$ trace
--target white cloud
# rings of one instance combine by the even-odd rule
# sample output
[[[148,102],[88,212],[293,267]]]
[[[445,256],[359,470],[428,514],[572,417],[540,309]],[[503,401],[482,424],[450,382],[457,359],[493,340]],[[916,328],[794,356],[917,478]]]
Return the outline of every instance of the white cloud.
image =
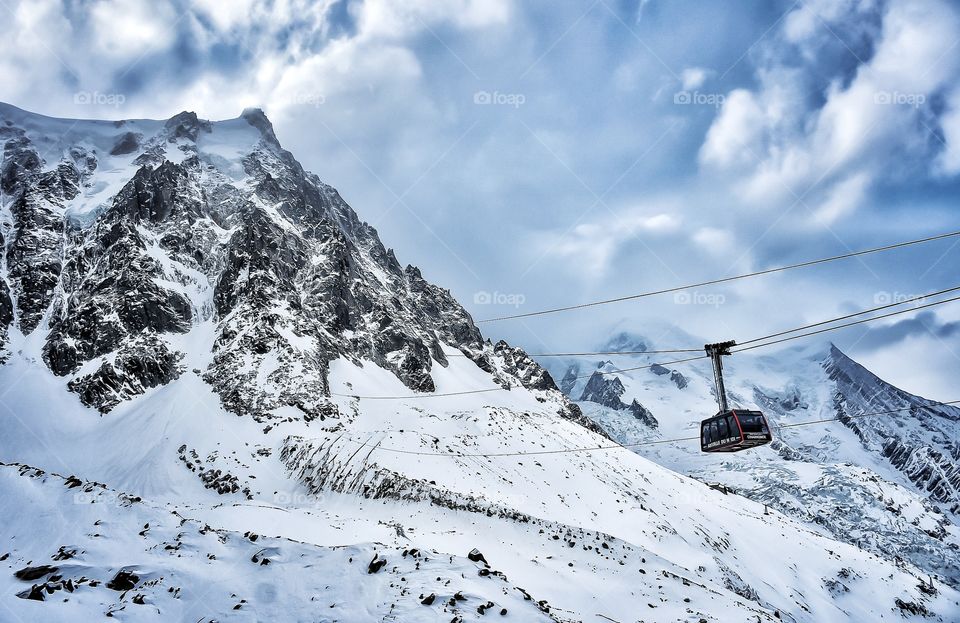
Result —
[[[395,84],[408,85],[416,82],[422,74],[422,69],[415,55],[405,47],[387,44],[378,44],[350,39],[332,41],[321,53],[308,57],[297,63],[283,68],[280,78],[271,94],[271,100],[279,110],[295,105],[311,105],[330,98],[359,92],[373,96]]]
[[[552,231],[538,236],[537,253],[573,261],[570,268],[590,278],[602,278],[610,268],[612,260],[621,250],[632,242],[641,241],[645,243],[679,232],[682,222],[681,218],[670,212],[652,212],[648,209],[640,209],[623,216],[606,216],[593,222],[578,224],[569,231]]]
[[[89,9],[94,31],[94,43],[98,50],[107,56],[128,59],[153,51],[164,51],[174,40],[174,27],[178,17],[169,5],[142,0],[99,0]]]
[[[221,31],[228,31],[236,26],[249,24],[251,20],[255,18],[259,12],[258,0],[233,0],[226,2],[219,0],[193,0],[193,8],[210,19],[214,26]]]
[[[829,225],[841,218],[853,212],[861,203],[866,195],[867,187],[870,181],[869,175],[865,173],[858,173],[840,181],[832,187],[825,199],[815,212],[815,219],[818,223]]]
[[[955,380],[960,372],[960,354],[955,340],[941,339],[931,334],[910,337],[902,341],[868,353],[858,353],[855,348],[851,354],[862,364],[885,380],[904,390],[930,399],[947,401],[956,399],[956,384]]]
[[[739,89],[731,92],[704,139],[699,162],[732,178],[734,191],[753,206],[790,205],[799,200],[815,209],[819,222],[830,223],[854,212],[866,197],[872,183],[885,176],[903,174],[903,161],[927,161],[932,171],[937,150],[931,151],[930,128],[938,124],[931,101],[960,78],[960,55],[951,52],[960,28],[960,18],[951,6],[938,0],[911,1],[894,0],[882,16],[882,28],[874,43],[875,52],[847,78],[837,75],[819,99],[808,91],[821,72],[836,69],[815,61],[815,46],[838,45],[838,22],[845,24],[874,8],[870,2],[825,2],[818,0],[805,3],[785,20],[784,39],[790,43],[803,43],[809,66],[772,62],[757,73],[760,86],[754,90]],[[953,133],[954,117],[949,113],[943,119],[948,144],[939,166],[940,172],[954,171],[958,157],[952,151],[958,139]],[[842,55],[855,55],[843,41]]]
[[[700,88],[704,83],[707,77],[708,72],[704,68],[698,67],[690,67],[684,69],[681,73],[682,90],[694,90]]]
[[[713,227],[702,227],[695,231],[692,238],[695,243],[709,253],[718,256],[723,256],[730,252],[734,246],[734,238],[731,232],[724,229]]]
[[[755,151],[761,149],[759,142],[763,134],[765,112],[752,92],[744,89],[738,89],[729,93],[719,115],[708,131],[705,142],[700,151],[701,162],[723,168],[747,166],[755,162],[757,158]]]
[[[403,2],[395,2],[388,0],[368,0],[359,5],[357,18],[359,29],[364,36],[375,37],[404,37],[421,31],[426,27],[443,22],[450,22],[459,28],[470,29],[482,28],[506,22],[511,12],[511,3],[507,0],[455,0],[448,2],[432,2],[428,0],[410,0]]]
[[[941,120],[941,126],[943,130],[945,146],[936,164],[937,171],[944,175],[955,175],[960,174],[960,88],[953,91],[947,99],[947,109]]]
[[[636,17],[636,22],[638,25],[642,23],[643,18],[643,14],[646,7],[652,0],[638,0],[637,6]]]

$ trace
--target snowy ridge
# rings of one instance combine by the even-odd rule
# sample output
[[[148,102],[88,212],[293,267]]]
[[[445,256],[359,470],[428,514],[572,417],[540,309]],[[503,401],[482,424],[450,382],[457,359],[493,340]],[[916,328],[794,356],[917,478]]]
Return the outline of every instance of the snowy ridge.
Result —
[[[264,113],[250,109],[234,120],[210,122],[184,112],[165,121],[63,122],[2,106],[4,283],[8,285],[5,362],[0,368],[4,430],[0,448],[0,499],[4,500],[3,606],[25,620],[66,620],[111,615],[124,620],[210,620],[467,621],[492,616],[518,621],[860,621],[887,618],[952,621],[960,610],[960,594],[937,578],[929,585],[920,560],[896,561],[839,540],[819,525],[765,509],[762,502],[720,492],[624,449],[582,451],[611,443],[554,384],[553,377],[520,349],[486,340],[454,298],[398,259],[338,195],[281,148]],[[617,417],[642,404],[662,422],[675,422],[660,408],[702,387],[700,377],[650,373],[672,388],[661,404],[633,403],[641,377],[622,377],[622,387],[597,387],[597,393],[629,405]],[[650,427],[631,413],[630,426]]]

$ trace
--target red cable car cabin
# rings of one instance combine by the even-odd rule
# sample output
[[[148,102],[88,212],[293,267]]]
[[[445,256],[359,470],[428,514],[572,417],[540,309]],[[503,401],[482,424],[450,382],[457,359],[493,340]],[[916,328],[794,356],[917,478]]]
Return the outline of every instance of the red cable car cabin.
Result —
[[[723,411],[712,417],[701,422],[701,448],[703,452],[734,452],[770,443],[772,438],[768,424],[762,412],[756,411],[736,409]]]

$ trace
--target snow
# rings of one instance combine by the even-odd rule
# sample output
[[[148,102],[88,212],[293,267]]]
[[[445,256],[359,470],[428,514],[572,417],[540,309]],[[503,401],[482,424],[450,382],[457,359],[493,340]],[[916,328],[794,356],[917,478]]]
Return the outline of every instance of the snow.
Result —
[[[43,359],[48,323],[25,336],[12,328],[0,377],[0,498],[3,502],[0,543],[0,611],[24,620],[163,620],[476,621],[492,615],[507,621],[663,621],[800,622],[930,620],[897,607],[897,598],[946,622],[960,618],[960,593],[935,578],[935,595],[922,587],[926,575],[914,563],[839,541],[829,529],[800,512],[808,489],[827,489],[848,513],[861,511],[869,527],[889,519],[872,497],[899,509],[903,530],[942,528],[905,475],[870,481],[882,458],[852,443],[853,432],[839,424],[818,430],[786,429],[778,435],[792,446],[821,454],[826,460],[786,462],[771,446],[745,456],[701,456],[695,443],[629,451],[569,419],[569,403],[554,389],[525,389],[501,356],[490,355],[488,374],[455,344],[440,344],[449,362],[428,361],[433,393],[415,393],[391,365],[408,359],[404,348],[386,350],[378,360],[360,346],[330,360],[318,345],[331,335],[304,322],[278,280],[263,305],[215,314],[214,291],[223,284],[223,256],[199,270],[176,258],[147,223],[137,231],[156,284],[188,298],[194,322],[181,333],[158,334],[182,358],[176,379],[131,396],[104,414],[82,405],[67,383],[98,366],[101,356],[58,378]],[[73,122],[43,118],[3,105],[0,114],[24,129],[35,143],[52,149],[47,169],[75,142],[55,139],[69,130],[97,153],[98,167],[79,199],[63,209],[81,222],[89,220],[138,168],[135,155],[107,156],[120,134],[136,130],[154,158],[183,163],[194,153],[208,167],[187,191],[193,200],[210,185],[231,184],[250,208],[266,215],[292,239],[303,243],[301,228],[275,202],[253,194],[243,161],[254,153],[274,175],[276,153],[260,151],[262,135],[243,118],[212,123],[193,139],[170,137],[163,121]],[[658,433],[624,420],[624,414],[585,403],[583,408],[621,441],[688,436],[711,403],[709,370],[690,368],[686,389],[646,370],[621,374],[626,391],[651,409],[662,424]],[[781,424],[830,410],[823,368],[793,365],[799,372],[737,361],[728,368],[732,378],[750,378],[759,388],[785,388],[787,376],[803,390],[804,413],[782,413]],[[397,298],[421,284],[372,259],[375,237],[352,260],[351,288]],[[225,405],[210,372],[241,376],[251,394],[274,401],[256,415]],[[407,299],[390,308],[419,337],[441,335]],[[205,217],[190,223],[224,245],[243,222],[220,226]],[[13,572],[42,564],[57,565],[59,578],[18,579]],[[723,494],[700,481],[722,477],[757,496]],[[342,257],[332,245],[306,261],[318,273]],[[116,591],[105,586],[122,569],[139,576],[132,590]],[[783,482],[782,511],[764,507],[772,478]],[[733,382],[734,400],[754,400],[751,383]],[[360,324],[335,338],[363,341],[370,329]],[[315,403],[337,409],[313,411],[298,392],[316,392]],[[43,602],[23,598],[43,583],[49,589]],[[240,285],[249,288],[250,263],[238,267]],[[437,324],[456,316],[456,306],[446,303]],[[612,357],[610,368],[637,362],[634,358]],[[349,208],[337,205],[337,218],[350,222]],[[490,566],[467,557],[476,547]],[[388,563],[380,570],[367,566],[383,556]],[[257,341],[255,350],[238,348],[245,341]]]
[[[764,515],[764,505],[719,493],[624,450],[513,457],[413,456],[391,452],[385,448],[468,453],[554,449],[604,444],[601,438],[552,414],[526,390],[412,403],[364,404],[356,419],[336,437],[299,421],[281,423],[266,436],[253,421],[226,413],[202,380],[189,373],[170,385],[153,391],[103,417],[77,406],[44,369],[23,362],[0,369],[0,385],[9,388],[5,400],[17,417],[0,444],[4,458],[101,482],[202,523],[236,532],[252,530],[324,548],[368,548],[373,541],[392,547],[415,547],[462,556],[476,547],[516,585],[581,620],[602,621],[595,613],[629,621],[639,604],[654,603],[658,620],[675,620],[688,608],[732,620],[769,620],[773,608],[808,621],[870,620],[890,609],[894,595],[910,600],[918,575],[811,530],[778,513]],[[409,479],[433,479],[437,489],[456,496],[471,495],[494,507],[520,512],[533,520],[519,521],[413,501],[366,500],[347,493],[321,492],[317,497],[292,480],[276,457],[291,434],[319,442],[333,438],[341,471],[383,468]],[[255,475],[254,501],[223,502],[174,459],[176,446],[189,442],[202,457],[217,451],[217,463],[241,477]],[[332,379],[368,391],[397,391],[371,361],[361,369],[338,361]],[[860,575],[841,605],[823,593],[823,583],[847,566]],[[764,610],[723,588],[726,578],[738,576],[757,592]],[[440,387],[451,389],[476,380],[480,373],[463,360]],[[143,570],[161,565],[114,557],[95,560],[105,569],[136,563]],[[91,515],[77,515],[74,505],[64,507],[66,525],[87,525]],[[60,546],[47,538],[19,556],[24,560],[41,558],[37,548]],[[357,446],[374,434],[384,450],[356,453]],[[603,542],[612,548],[610,560],[582,547]],[[341,603],[365,598],[344,589],[336,597]],[[960,597],[941,585],[941,601]],[[259,457],[252,446],[270,448],[271,457]],[[573,534],[574,547],[551,536]],[[32,399],[39,392],[53,399],[41,405]],[[239,582],[241,578],[217,575],[221,583]],[[122,539],[110,547],[131,549]],[[664,571],[689,581],[663,578]],[[184,567],[157,574],[187,573]],[[640,568],[651,581],[638,581]],[[78,542],[81,536],[74,534],[63,542]],[[30,534],[25,528],[13,528],[15,534]]]

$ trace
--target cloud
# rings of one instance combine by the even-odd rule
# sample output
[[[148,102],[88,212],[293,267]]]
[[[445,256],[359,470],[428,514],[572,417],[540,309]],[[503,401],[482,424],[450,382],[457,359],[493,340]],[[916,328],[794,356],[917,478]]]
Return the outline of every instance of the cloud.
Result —
[[[751,206],[787,206],[797,203],[811,207],[817,223],[831,223],[852,213],[865,202],[872,187],[881,180],[906,174],[905,162],[919,162],[919,175],[954,172],[958,161],[956,108],[943,115],[933,103],[960,79],[960,56],[952,52],[960,25],[960,17],[951,5],[935,0],[912,2],[893,0],[879,16],[880,27],[874,29],[866,16],[877,11],[871,2],[823,2],[819,0],[804,3],[784,19],[783,36],[764,47],[764,62],[757,72],[758,88],[732,90],[707,133],[698,157],[702,165],[733,179],[732,189]],[[934,138],[943,123],[944,145]],[[818,89],[824,74],[829,80]]]
[[[655,212],[641,211],[622,216],[611,215],[592,222],[578,224],[569,231],[555,231],[543,233],[538,236],[537,252],[546,255],[568,261],[583,276],[593,279],[602,278],[611,267],[612,260],[630,244],[638,242],[646,243],[678,232],[681,227],[681,219],[675,215],[667,212]]]
[[[637,4],[636,15],[635,21],[638,25],[642,23],[645,10],[647,6],[653,0],[638,0]]]
[[[960,174],[960,88],[955,88],[946,99],[946,109],[941,119],[941,125],[944,137],[944,148],[936,163],[937,171],[945,176],[952,176]]]
[[[883,349],[913,337],[931,338],[935,340],[945,340],[960,336],[960,322],[954,321],[941,322],[933,311],[920,311],[916,316],[884,325],[870,327],[856,343],[856,347],[861,350],[873,351]]]
[[[704,83],[708,74],[708,70],[700,67],[690,67],[684,69],[681,73],[681,88],[684,90],[694,90],[700,88]]]
[[[701,227],[695,231],[692,237],[693,241],[709,253],[716,255],[724,255],[729,253],[734,246],[734,237],[730,232],[720,228],[712,227]]]
[[[857,360],[889,382],[905,390],[935,400],[956,400],[956,379],[960,371],[960,321],[948,319],[956,316],[956,312],[945,306],[936,313],[932,311],[921,311],[916,316],[882,326],[875,326],[863,332],[859,339],[851,338]]]
[[[455,0],[448,2],[432,2],[428,0],[410,0],[403,2],[393,2],[389,0],[368,0],[360,5],[358,19],[360,30],[366,37],[402,37],[417,33],[430,25],[449,21],[459,28],[468,29],[484,28],[492,25],[504,23],[510,16],[510,3],[505,0]]]
[[[864,199],[870,179],[868,174],[864,172],[857,172],[833,185],[823,201],[816,209],[814,216],[817,221],[828,225],[841,218],[855,211]]]
[[[108,58],[130,59],[152,51],[163,51],[171,45],[175,38],[174,25],[178,18],[170,6],[145,0],[96,0],[89,9],[93,43],[98,51]]]

